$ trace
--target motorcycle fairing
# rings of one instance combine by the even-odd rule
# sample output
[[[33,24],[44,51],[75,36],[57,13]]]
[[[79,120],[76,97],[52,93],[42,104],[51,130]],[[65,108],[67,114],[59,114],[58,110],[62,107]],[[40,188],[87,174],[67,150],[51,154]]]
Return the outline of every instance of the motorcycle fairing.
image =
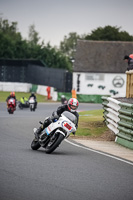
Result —
[[[76,130],[75,126],[70,120],[66,118],[66,120],[63,120],[63,117],[65,117],[64,115],[62,118],[61,116],[59,120],[55,122],[50,124],[46,129],[45,127],[45,130],[48,136],[52,131],[53,131],[58,128],[62,128],[67,132],[70,134],[71,132],[75,132]]]

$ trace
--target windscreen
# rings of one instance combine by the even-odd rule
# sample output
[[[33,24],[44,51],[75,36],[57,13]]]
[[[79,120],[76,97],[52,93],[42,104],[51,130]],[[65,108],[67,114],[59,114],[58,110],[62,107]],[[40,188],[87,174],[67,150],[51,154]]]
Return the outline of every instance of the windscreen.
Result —
[[[63,112],[62,114],[75,124],[77,124],[77,117],[73,114],[67,111]]]

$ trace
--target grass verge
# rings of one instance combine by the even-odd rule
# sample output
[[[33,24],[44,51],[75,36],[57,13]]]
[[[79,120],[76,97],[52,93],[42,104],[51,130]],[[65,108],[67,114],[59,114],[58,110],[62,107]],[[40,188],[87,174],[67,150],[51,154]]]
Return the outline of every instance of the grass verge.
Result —
[[[28,97],[32,94],[31,93],[19,92],[15,92],[16,98],[19,102],[21,97],[25,97],[30,98]],[[0,102],[5,102],[7,97],[10,95],[10,92],[6,92],[0,91]],[[49,102],[53,100],[47,100],[47,97],[42,95],[36,94],[37,100],[39,102]]]
[[[83,136],[94,137],[98,137],[105,133],[108,129],[104,122],[103,121],[103,110],[92,110],[94,111],[90,111],[80,112],[79,115],[79,124],[78,128],[76,132],[76,136]]]

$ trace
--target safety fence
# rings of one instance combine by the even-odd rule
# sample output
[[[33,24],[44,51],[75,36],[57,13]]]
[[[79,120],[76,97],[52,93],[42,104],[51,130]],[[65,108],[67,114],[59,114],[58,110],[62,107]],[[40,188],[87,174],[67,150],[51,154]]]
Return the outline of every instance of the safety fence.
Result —
[[[102,106],[103,104],[104,113],[104,117],[107,127],[112,131],[113,131],[116,136],[115,141],[117,143],[128,148],[133,149],[133,104],[124,103],[117,100],[113,98],[109,97],[104,97],[103,95],[102,99],[103,101]]]
[[[62,69],[52,68],[46,67],[42,61],[38,60],[21,60],[17,59],[13,60],[11,59],[3,60],[5,59],[0,59],[0,82],[10,82],[15,83],[13,82],[20,83],[27,83],[37,85],[48,86],[56,88],[57,91],[60,92],[71,92],[72,86],[72,73],[67,71],[68,70]]]
[[[82,103],[80,102],[85,103],[99,103],[97,104],[102,103],[102,96],[104,95],[90,95],[82,94],[78,94],[76,95],[79,102]],[[64,95],[65,96],[67,100],[72,97],[72,93],[71,92],[69,93],[62,92],[58,92],[58,96],[57,100],[60,101],[61,100],[61,96]]]
[[[11,82],[0,82],[0,91],[7,91],[12,92],[10,91],[19,92],[34,92],[41,95],[47,96],[47,90],[46,92],[47,86],[33,84],[29,83]],[[80,103],[102,103],[102,96],[104,95],[87,95],[77,94],[77,98]],[[51,87],[51,94],[52,100],[57,101],[61,101],[61,96],[63,95],[65,96],[67,100],[71,98],[72,97],[72,93],[70,91],[69,93],[63,92],[58,92],[54,89],[56,88]]]
[[[21,83],[17,82],[19,83],[14,82],[16,83],[8,82],[0,82],[0,91],[4,91],[8,92],[6,91],[11,92],[11,91],[18,92],[34,92],[41,95],[47,96],[47,86],[37,85],[26,83]],[[57,93],[53,87],[51,87],[51,96],[53,101],[57,101]]]

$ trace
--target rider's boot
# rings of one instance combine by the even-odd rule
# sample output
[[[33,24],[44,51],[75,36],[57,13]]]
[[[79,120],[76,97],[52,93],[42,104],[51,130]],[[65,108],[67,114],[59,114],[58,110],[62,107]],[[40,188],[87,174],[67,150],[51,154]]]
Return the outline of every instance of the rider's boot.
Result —
[[[43,129],[42,126],[37,129],[34,129],[35,139],[37,139],[38,140],[41,133]]]
[[[52,122],[50,118],[48,118],[44,121],[43,125],[38,128],[38,129],[34,131],[35,137],[38,141],[39,139],[39,137],[42,131]]]

